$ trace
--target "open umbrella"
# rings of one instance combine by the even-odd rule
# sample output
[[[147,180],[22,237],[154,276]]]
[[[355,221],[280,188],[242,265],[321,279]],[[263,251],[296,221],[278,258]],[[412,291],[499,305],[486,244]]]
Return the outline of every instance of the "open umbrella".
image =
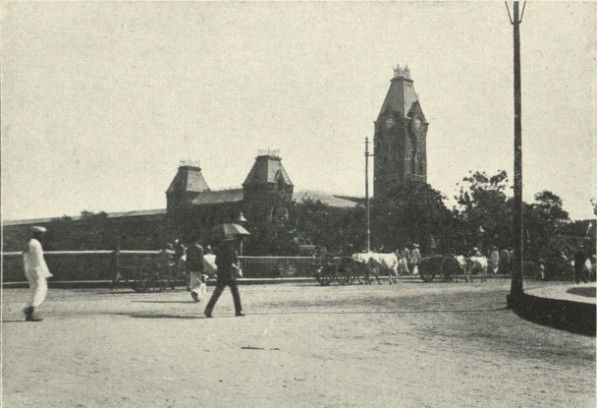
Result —
[[[245,228],[240,225],[232,223],[225,223],[215,226],[212,230],[212,238],[216,240],[223,240],[239,238],[250,235],[250,234]]]

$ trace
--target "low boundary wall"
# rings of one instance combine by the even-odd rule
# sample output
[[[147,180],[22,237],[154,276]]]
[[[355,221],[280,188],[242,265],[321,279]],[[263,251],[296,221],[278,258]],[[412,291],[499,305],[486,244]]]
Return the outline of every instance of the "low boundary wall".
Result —
[[[594,304],[542,297],[533,295],[526,292],[520,295],[508,297],[508,305],[516,314],[530,321],[544,325],[577,333],[590,336],[596,336],[596,307]]]
[[[160,251],[120,251],[117,261],[113,251],[103,251],[49,251],[44,254],[49,268],[53,276],[52,281],[109,281],[114,279],[117,264],[123,276],[133,280],[136,276],[125,276],[144,266],[152,268],[160,261]],[[267,257],[257,256],[240,256],[244,278],[300,278],[313,276],[312,257],[296,256],[271,256]],[[2,254],[2,283],[15,282],[21,282],[26,280],[23,270],[22,254],[18,252],[7,252]]]

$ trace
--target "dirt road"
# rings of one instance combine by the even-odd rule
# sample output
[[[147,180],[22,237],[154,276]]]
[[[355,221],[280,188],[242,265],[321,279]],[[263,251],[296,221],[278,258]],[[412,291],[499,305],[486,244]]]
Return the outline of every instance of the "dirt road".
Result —
[[[595,406],[595,339],[552,329],[525,321],[504,308],[509,281],[493,280],[485,284],[401,282],[397,285],[345,286],[320,287],[313,284],[293,285],[241,286],[240,291],[247,317],[234,318],[230,292],[224,292],[211,320],[202,317],[204,303],[193,304],[187,291],[179,290],[159,294],[111,293],[107,290],[52,290],[42,309],[45,319],[42,323],[22,323],[21,309],[28,293],[23,289],[3,290],[3,406],[7,408],[32,407],[451,407],[591,407]]]

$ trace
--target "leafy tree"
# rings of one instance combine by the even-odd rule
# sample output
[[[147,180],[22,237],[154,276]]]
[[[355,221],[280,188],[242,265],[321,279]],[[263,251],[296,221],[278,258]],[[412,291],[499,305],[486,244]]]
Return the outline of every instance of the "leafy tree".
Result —
[[[294,234],[297,239],[309,241],[318,246],[324,246],[333,252],[345,251],[349,246],[356,251],[364,248],[366,231],[365,212],[362,206],[343,208],[329,206],[318,200],[308,199],[294,205],[295,210],[292,217],[292,222],[294,226]]]
[[[469,176],[463,178],[463,183],[460,187],[459,195],[455,197],[457,201],[464,231],[461,232],[468,248],[476,245],[485,250],[491,245],[495,245],[501,248],[509,247],[511,243],[511,227],[512,207],[507,198],[506,193],[508,179],[507,172],[503,170],[498,170],[497,174],[489,176],[486,172],[469,172]]]
[[[386,252],[415,242],[420,243],[423,252],[429,252],[433,249],[445,250],[448,240],[444,227],[451,223],[451,213],[445,206],[440,192],[431,188],[428,184],[410,180],[391,188],[384,200],[374,200],[372,213],[373,239],[373,247],[383,246]],[[436,248],[432,248],[435,242]]]
[[[247,226],[251,233],[251,239],[246,241],[245,253],[253,255],[291,255],[298,252],[298,247],[296,243],[293,239],[293,228],[290,219],[294,209],[292,203],[288,203],[284,198],[275,192],[267,193],[264,200],[252,200],[246,211],[248,222]]]
[[[560,243],[563,230],[569,221],[568,213],[563,208],[561,198],[548,190],[536,194],[533,203],[525,206],[524,220],[525,238],[525,258],[535,261],[541,259],[545,259],[553,253],[561,250],[559,243]]]

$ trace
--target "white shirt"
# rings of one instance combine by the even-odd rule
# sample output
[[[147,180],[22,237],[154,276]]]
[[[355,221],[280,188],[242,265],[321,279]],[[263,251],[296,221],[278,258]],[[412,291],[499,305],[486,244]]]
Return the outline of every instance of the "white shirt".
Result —
[[[26,276],[34,278],[41,277],[47,278],[54,276],[49,271],[43,255],[43,249],[41,243],[35,239],[31,239],[27,245],[26,250],[23,254],[24,269]]]
[[[417,264],[419,263],[421,259],[421,255],[420,254],[419,249],[416,248],[412,250],[411,255],[411,263],[413,264]]]

